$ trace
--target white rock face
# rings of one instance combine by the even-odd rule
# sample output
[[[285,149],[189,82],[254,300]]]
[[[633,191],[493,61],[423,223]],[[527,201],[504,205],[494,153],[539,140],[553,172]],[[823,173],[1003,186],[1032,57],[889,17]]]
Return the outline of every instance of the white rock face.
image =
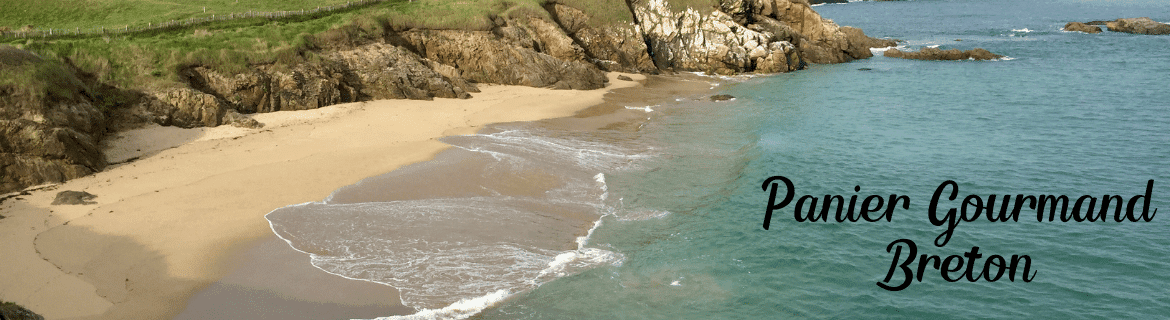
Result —
[[[680,71],[700,71],[719,74],[730,74],[746,72],[783,72],[795,70],[799,63],[798,58],[791,54],[795,48],[791,43],[778,39],[769,31],[758,32],[742,26],[726,13],[717,10],[705,15],[692,7],[680,12],[672,12],[666,0],[633,1],[634,13],[640,28],[647,36],[653,61],[660,69]]]

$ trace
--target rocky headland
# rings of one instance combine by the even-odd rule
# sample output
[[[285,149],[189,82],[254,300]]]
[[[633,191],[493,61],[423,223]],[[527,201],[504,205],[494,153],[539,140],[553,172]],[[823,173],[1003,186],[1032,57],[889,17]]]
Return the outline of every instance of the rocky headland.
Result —
[[[692,71],[720,74],[795,72],[810,63],[838,63],[871,57],[869,48],[893,46],[895,41],[867,37],[859,28],[843,27],[819,15],[806,0],[719,0],[716,7],[675,10],[667,0],[631,0],[626,2],[632,23],[597,26],[582,9],[554,1],[544,3],[548,15],[491,17],[491,30],[446,30],[384,26],[372,34],[352,24],[307,37],[316,58],[297,63],[256,63],[243,71],[230,73],[196,63],[180,66],[177,81],[163,86],[135,87],[106,80],[64,58],[51,60],[13,46],[0,46],[0,71],[6,79],[27,76],[28,81],[0,81],[0,194],[47,182],[58,182],[98,172],[109,165],[98,147],[107,134],[149,123],[187,128],[232,125],[251,128],[260,125],[245,115],[266,112],[313,109],[334,104],[381,99],[467,98],[479,91],[477,84],[502,84],[565,89],[593,89],[605,86],[607,70],[649,74]]]

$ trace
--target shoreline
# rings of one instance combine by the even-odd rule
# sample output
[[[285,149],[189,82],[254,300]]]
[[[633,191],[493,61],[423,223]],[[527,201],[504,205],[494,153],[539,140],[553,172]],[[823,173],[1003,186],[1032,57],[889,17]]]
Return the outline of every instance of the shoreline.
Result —
[[[486,124],[572,116],[589,107],[601,104],[608,91],[639,86],[646,76],[628,75],[637,81],[617,80],[618,73],[610,73],[609,87],[587,91],[556,90],[511,86],[487,86],[471,100],[438,99],[434,101],[386,100],[332,106],[314,110],[253,115],[267,127],[254,130],[226,127],[186,129],[155,127],[125,134],[131,141],[138,133],[140,147],[118,149],[118,140],[112,146],[111,162],[127,161],[101,172],[5,201],[0,208],[7,218],[0,220],[0,239],[8,243],[0,252],[11,260],[0,268],[0,298],[23,305],[48,318],[92,318],[151,319],[177,316],[195,293],[233,272],[232,260],[264,240],[275,238],[263,215],[279,207],[323,199],[335,189],[410,164],[427,160],[448,147],[436,138],[473,133]],[[66,190],[84,191],[97,195],[94,205],[50,206],[54,194]]]
[[[242,319],[314,319],[337,318],[372,318],[417,315],[420,310],[404,305],[398,287],[365,279],[357,279],[331,273],[310,264],[308,253],[291,247],[287,241],[274,234],[260,243],[238,258],[235,269],[222,279],[195,294],[177,319],[237,318]],[[708,89],[709,79],[682,79],[687,76],[642,78],[639,86],[614,90],[606,95],[603,102],[580,110],[572,116],[549,118],[524,122],[541,123],[545,126],[569,128],[573,130],[596,130],[603,126],[641,123],[643,110],[630,107],[642,103],[654,104],[677,97],[681,93],[693,93]],[[702,83],[682,90],[677,85],[687,81],[698,81]],[[443,161],[437,158],[410,165],[413,169],[433,161]],[[451,159],[445,152],[458,152],[454,149],[448,149],[436,155],[440,158]],[[499,129],[492,125],[478,130],[478,134]],[[426,312],[467,312],[470,310],[441,310],[433,309]],[[379,179],[380,175],[364,179],[362,183]],[[596,229],[596,220],[589,223]]]

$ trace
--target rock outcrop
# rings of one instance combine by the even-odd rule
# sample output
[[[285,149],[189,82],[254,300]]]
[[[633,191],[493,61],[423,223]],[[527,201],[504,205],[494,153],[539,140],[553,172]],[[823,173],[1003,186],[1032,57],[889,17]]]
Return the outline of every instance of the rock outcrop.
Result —
[[[583,90],[601,88],[607,80],[602,71],[591,64],[579,60],[565,61],[523,46],[527,38],[514,29],[503,27],[494,32],[453,30],[410,30],[397,35],[403,39],[423,57],[444,64],[455,66],[461,71],[460,76],[473,82],[492,83],[561,89],[579,89]],[[495,33],[512,34],[515,38],[497,37]],[[507,42],[520,43],[522,46],[511,45]]]
[[[597,27],[590,26],[588,22],[589,18],[585,13],[575,8],[552,2],[545,7],[555,21],[562,27],[566,34],[579,44],[589,60],[603,70],[636,73],[658,73],[657,69],[650,58],[646,43],[637,24],[626,24]]]
[[[394,46],[377,43],[350,50],[341,51],[327,55],[329,59],[338,61],[359,78],[361,84],[354,84],[362,90],[356,96],[380,99],[401,99],[430,100],[434,98],[470,98],[469,92],[479,92],[478,88],[466,81],[455,72],[445,77],[434,69],[445,69],[442,65],[428,61],[409,51]]]
[[[0,319],[11,320],[44,320],[44,318],[25,308],[12,303],[0,302]]]
[[[719,74],[733,74],[747,72],[785,72],[800,69],[801,61],[795,54],[795,46],[771,33],[753,30],[738,24],[731,15],[718,9],[706,15],[693,7],[681,12],[672,12],[665,0],[638,0],[631,3],[638,24],[648,39],[650,53],[654,63],[659,69],[677,71],[700,71]],[[723,9],[735,13],[744,13],[743,2],[726,5]]]
[[[1137,34],[1154,35],[1165,35],[1170,34],[1170,25],[1154,21],[1146,16],[1139,18],[1126,18],[1118,19],[1113,21],[1105,22],[1105,26],[1111,31]]]
[[[1001,58],[1004,56],[995,54],[981,48],[977,48],[965,51],[954,49],[941,50],[940,48],[924,48],[917,52],[904,52],[894,48],[886,50],[883,55],[887,57],[921,60],[989,60]]]
[[[1068,22],[1063,28],[1064,31],[1071,31],[1088,33],[1093,34],[1102,32],[1101,28],[1099,27],[1079,22]]]
[[[760,28],[772,30],[778,37],[794,44],[798,47],[802,58],[812,63],[839,63],[872,57],[869,48],[875,48],[895,46],[896,40],[870,38],[859,29],[839,26],[831,20],[822,18],[805,0],[742,0],[750,10],[751,16],[745,15],[743,19],[760,26]],[[775,22],[781,22],[778,27]]]
[[[0,84],[0,168],[0,193],[15,191],[28,186],[49,182],[59,182],[83,176],[103,169],[107,164],[97,146],[106,129],[106,117],[95,105],[91,90],[71,67],[44,59],[32,53],[9,46],[0,46],[0,71],[9,74],[18,74],[22,83]]]

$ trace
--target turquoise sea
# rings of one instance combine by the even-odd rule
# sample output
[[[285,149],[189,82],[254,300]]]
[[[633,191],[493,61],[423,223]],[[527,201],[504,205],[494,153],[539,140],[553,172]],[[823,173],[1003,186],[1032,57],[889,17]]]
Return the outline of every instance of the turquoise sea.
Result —
[[[821,5],[814,8],[839,24],[862,28],[871,36],[901,39],[900,49],[980,47],[1008,57],[993,61],[915,61],[881,57],[835,65],[815,65],[795,73],[722,80],[716,91],[738,97],[729,103],[685,98],[653,106],[629,106],[646,117],[635,130],[579,130],[510,123],[481,134],[447,139],[460,152],[340,191],[324,202],[281,209],[269,215],[277,233],[315,255],[319,267],[338,274],[396,285],[417,306],[438,318],[529,319],[631,319],[942,318],[1149,319],[1170,317],[1170,218],[1170,143],[1170,36],[1062,32],[1065,22],[1144,17],[1170,23],[1170,3],[1163,1],[1037,0],[922,0]],[[936,189],[948,179],[956,182],[958,199],[939,201],[940,217],[968,196],[1066,195],[1072,205],[1080,196],[1120,195],[1125,201],[1146,191],[1148,180],[1154,180],[1148,209],[1161,211],[1149,222],[1114,222],[1112,212],[1097,222],[1036,221],[1036,209],[1023,208],[1018,221],[990,222],[983,217],[960,222],[945,247],[933,243],[948,227],[932,224],[927,211]],[[982,257],[974,262],[977,275],[991,256],[1028,255],[1032,280],[1025,283],[1022,263],[1014,279],[948,282],[932,267],[901,292],[878,287],[890,271],[894,254],[886,248],[900,238],[915,242],[919,255],[960,256],[977,246]],[[857,207],[868,195],[905,195],[909,209],[894,209],[891,221],[837,223],[833,211],[828,222],[797,222],[792,209],[801,195],[827,195],[858,196]],[[436,174],[438,166],[467,166],[478,161],[473,191],[409,198],[390,196],[353,204],[383,182]],[[774,212],[769,230],[761,228],[770,195],[760,187],[771,176],[785,176],[795,184],[793,203]],[[528,181],[559,181],[543,192],[516,191],[497,177],[519,175]],[[482,227],[516,231],[524,237],[469,233]],[[442,230],[419,240],[409,235],[418,230]],[[903,272],[895,269],[890,285],[902,283]],[[524,221],[556,226],[547,231]],[[327,227],[307,223],[327,219]],[[918,260],[909,266],[917,274]]]

